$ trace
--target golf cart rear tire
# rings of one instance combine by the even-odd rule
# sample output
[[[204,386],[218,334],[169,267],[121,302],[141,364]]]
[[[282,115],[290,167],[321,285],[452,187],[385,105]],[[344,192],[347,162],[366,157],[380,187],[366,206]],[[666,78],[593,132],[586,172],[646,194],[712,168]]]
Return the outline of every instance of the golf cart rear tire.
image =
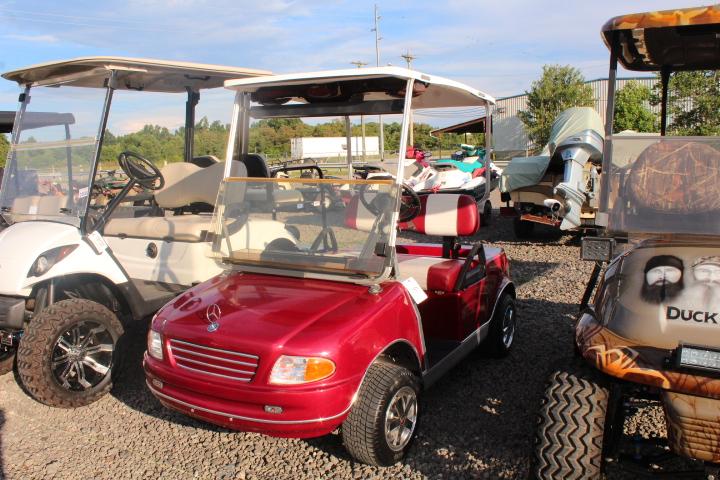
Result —
[[[25,331],[17,353],[17,365],[20,378],[28,393],[36,400],[48,406],[63,408],[73,408],[87,405],[94,402],[109,392],[112,386],[112,366],[117,364],[118,351],[117,344],[124,332],[122,324],[114,313],[104,306],[96,302],[84,299],[70,299],[60,301],[45,308],[31,321]],[[87,320],[103,325],[111,336],[113,343],[112,361],[109,370],[97,384],[85,390],[72,391],[63,387],[54,376],[51,366],[52,355],[59,337],[76,324]]]
[[[531,237],[533,233],[535,227],[535,223],[523,220],[518,217],[516,217],[513,224],[513,228],[516,238],[521,239],[526,239]]]
[[[385,417],[390,401],[399,390],[406,386],[412,388],[417,396],[420,390],[420,385],[417,376],[407,369],[398,365],[382,361],[377,361],[370,366],[358,392],[357,399],[348,416],[342,425],[343,442],[348,452],[357,460],[368,465],[379,466],[390,466],[401,460],[411,445],[417,432],[417,418],[413,433],[408,443],[399,451],[392,450],[387,442],[385,434]]]
[[[538,420],[534,460],[531,477],[543,480],[560,478],[566,480],[600,478],[603,467],[603,447],[608,409],[610,401],[610,388],[597,372],[581,362],[576,363],[552,373],[544,394]]]

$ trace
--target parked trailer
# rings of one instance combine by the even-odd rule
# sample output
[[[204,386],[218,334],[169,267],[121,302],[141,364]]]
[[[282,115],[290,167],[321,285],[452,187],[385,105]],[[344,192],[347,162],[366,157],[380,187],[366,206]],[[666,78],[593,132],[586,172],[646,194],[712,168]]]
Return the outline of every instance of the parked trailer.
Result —
[[[302,137],[291,139],[291,159],[298,159],[311,157],[316,158],[345,157],[347,154],[347,137]],[[365,137],[364,146],[365,155],[371,155],[375,156],[379,155],[379,137]],[[354,156],[363,156],[363,137],[351,137],[351,151]]]

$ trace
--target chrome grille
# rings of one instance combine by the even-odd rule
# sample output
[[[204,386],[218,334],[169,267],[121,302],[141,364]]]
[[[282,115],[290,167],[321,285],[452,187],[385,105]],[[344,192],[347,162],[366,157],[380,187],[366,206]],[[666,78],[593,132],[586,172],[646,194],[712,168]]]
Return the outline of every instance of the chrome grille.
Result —
[[[259,360],[258,356],[223,349],[219,349],[175,339],[170,339],[169,348],[171,356],[179,367],[196,372],[216,377],[243,382],[248,382],[252,380],[256,372]]]

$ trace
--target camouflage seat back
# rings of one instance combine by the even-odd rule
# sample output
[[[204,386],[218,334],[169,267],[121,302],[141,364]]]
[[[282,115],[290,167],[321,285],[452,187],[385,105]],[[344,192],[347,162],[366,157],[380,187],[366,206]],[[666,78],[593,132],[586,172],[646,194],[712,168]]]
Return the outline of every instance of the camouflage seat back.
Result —
[[[666,213],[680,214],[699,213],[720,210],[720,151],[706,144],[683,141],[666,141],[652,144],[642,152],[633,166],[627,184],[629,196],[636,206]]]

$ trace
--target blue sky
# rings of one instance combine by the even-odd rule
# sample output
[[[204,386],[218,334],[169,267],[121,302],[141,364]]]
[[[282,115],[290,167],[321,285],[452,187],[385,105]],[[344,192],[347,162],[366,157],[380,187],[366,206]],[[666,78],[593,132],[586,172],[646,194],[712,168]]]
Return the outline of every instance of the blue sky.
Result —
[[[257,1],[235,0],[103,0],[55,1],[39,0],[0,0],[0,72],[35,63],[91,55],[116,55],[181,60],[261,68],[280,73],[322,69],[347,68],[354,59],[374,64],[373,1],[333,0],[267,0]],[[414,68],[462,81],[498,97],[522,93],[539,75],[543,64],[570,64],[579,68],[587,79],[607,76],[608,55],[598,33],[606,19],[622,13],[693,6],[698,3],[680,0],[589,1],[473,0],[412,0],[380,1],[381,64],[405,65],[400,55],[409,49],[416,57]],[[18,90],[16,84],[0,79],[0,110],[15,110]],[[219,94],[214,106],[206,107],[209,116],[225,119],[227,110]],[[162,124],[169,115],[157,111],[155,119]]]

